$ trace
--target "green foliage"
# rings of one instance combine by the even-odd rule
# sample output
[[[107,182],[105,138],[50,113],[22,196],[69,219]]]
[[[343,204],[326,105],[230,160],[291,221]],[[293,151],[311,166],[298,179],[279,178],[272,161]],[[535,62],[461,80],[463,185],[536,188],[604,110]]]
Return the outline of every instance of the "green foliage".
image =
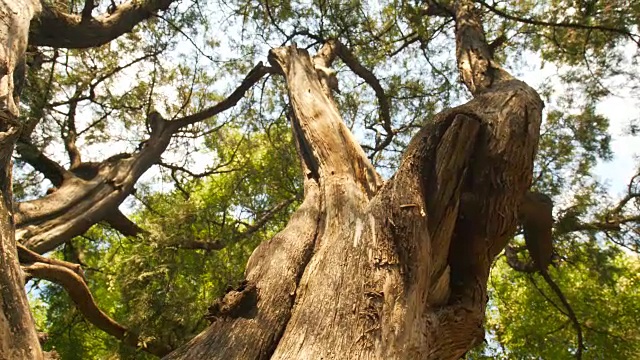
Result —
[[[73,117],[84,161],[100,161],[118,152],[133,152],[148,135],[144,118],[154,108],[170,119],[191,114],[217,103],[240,83],[240,79],[259,61],[264,61],[269,48],[293,41],[314,53],[325,39],[337,38],[376,76],[389,99],[391,124],[383,124],[374,91],[338,60],[335,64],[342,93],[335,96],[341,114],[385,178],[394,172],[412,135],[442,109],[461,103],[469,96],[458,80],[452,18],[424,15],[424,2],[409,1],[281,0],[257,1],[239,0],[225,2],[183,1],[106,46],[87,50],[29,49],[31,67],[21,99],[23,122],[37,127],[26,137],[62,166],[68,165],[63,144]],[[241,280],[246,262],[254,248],[282,228],[301,196],[301,176],[285,114],[289,111],[284,85],[274,75],[257,84],[235,108],[178,132],[154,174],[137,185],[136,200],[125,204],[146,234],[129,239],[100,224],[53,255],[83,264],[94,296],[102,310],[149,342],[159,341],[176,347],[204,329],[206,308],[230,286]],[[639,252],[637,229],[629,225],[604,233],[613,220],[640,213],[640,203],[631,201],[619,209],[594,174],[596,164],[612,159],[610,120],[596,110],[599,102],[618,90],[638,95],[637,49],[625,34],[640,27],[640,3],[632,1],[518,1],[485,3],[496,7],[480,6],[488,41],[507,39],[495,49],[495,57],[516,74],[555,66],[559,74],[538,87],[547,105],[534,176],[534,187],[556,199],[555,247],[559,255],[558,268],[550,270],[582,321],[586,344],[585,359],[628,359],[640,357],[638,257],[622,247]],[[472,359],[569,359],[575,346],[575,331],[560,310],[541,294],[560,304],[541,278],[514,272],[500,259],[492,274],[486,346],[467,355]],[[150,355],[128,347],[86,322],[59,287],[42,283],[31,292],[38,326],[50,334],[46,349],[56,348],[64,359],[151,359]],[[41,196],[50,185],[17,154],[14,188],[17,201]],[[78,13],[85,1],[75,0],[65,4]],[[389,126],[394,137],[386,148],[375,150],[389,134]],[[615,28],[618,32],[583,26]],[[108,4],[100,1],[98,11]]]
[[[589,254],[578,261],[572,261],[550,271],[551,276],[563,290],[578,317],[582,320],[585,346],[584,359],[630,359],[640,357],[640,329],[637,322],[640,317],[640,257],[630,254],[587,244],[573,252]],[[499,359],[572,359],[576,346],[576,336],[571,323],[563,313],[562,305],[540,276],[515,273],[502,258],[494,267],[490,281],[491,289],[491,300],[487,315],[487,327],[490,331],[490,340],[484,351]]]
[[[238,130],[228,129],[209,141],[221,160],[233,157],[231,165],[218,169],[217,174],[185,184],[190,196],[177,189],[169,193],[145,193],[139,195],[144,206],[135,216],[147,233],[138,238],[124,238],[109,230],[94,228],[86,237],[75,239],[72,249],[67,249],[83,262],[89,278],[91,290],[101,309],[146,341],[158,341],[175,348],[203,330],[208,323],[204,318],[208,308],[226,289],[242,280],[245,265],[256,244],[272,237],[286,222],[300,194],[299,166],[286,125],[281,119],[274,123],[268,133],[245,136]],[[148,359],[151,355],[120,345],[116,340],[87,324],[71,304],[65,292],[54,286],[46,285],[40,296],[47,304],[47,319],[43,328],[53,336],[46,348],[54,348],[66,359],[100,359],[117,355],[127,359]],[[269,223],[254,229],[258,221],[282,203],[286,205],[269,217]],[[196,243],[213,245],[221,250],[193,250]]]

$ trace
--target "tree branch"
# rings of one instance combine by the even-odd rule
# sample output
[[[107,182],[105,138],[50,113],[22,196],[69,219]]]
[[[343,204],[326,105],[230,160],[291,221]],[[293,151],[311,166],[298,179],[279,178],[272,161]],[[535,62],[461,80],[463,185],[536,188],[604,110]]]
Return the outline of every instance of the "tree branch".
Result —
[[[109,215],[132,191],[137,180],[150,167],[158,162],[175,134],[180,128],[206,119],[234,106],[257,81],[265,74],[272,72],[273,68],[265,67],[260,63],[250,72],[239,87],[228,97],[214,106],[198,113],[172,121],[165,120],[156,112],[149,113],[148,120],[151,130],[151,135],[139,152],[132,155],[124,154],[110,158],[100,163],[80,163],[93,172],[84,178],[78,172],[80,168],[74,169],[73,173],[62,169],[63,176],[56,176],[55,170],[61,170],[60,166],[51,161],[41,163],[41,168],[47,171],[61,185],[57,191],[44,198],[20,203],[15,205],[16,239],[37,252],[42,253],[49,251],[72,238],[82,234],[97,222],[106,220]],[[135,228],[129,223],[126,232],[135,232]],[[39,153],[33,153],[32,158],[39,158]]]
[[[77,134],[75,119],[77,110],[78,98],[82,95],[82,90],[78,87],[69,105],[69,111],[67,117],[66,126],[62,126],[62,138],[64,142],[64,145],[69,157],[70,163],[69,168],[73,169],[79,166],[82,161],[80,152],[76,144]]]
[[[96,303],[84,279],[67,266],[62,265],[60,260],[55,263],[49,262],[35,262],[22,267],[25,273],[36,278],[44,279],[60,285],[65,289],[74,303],[85,318],[99,329],[131,346],[139,348],[145,351],[160,357],[169,353],[172,349],[165,344],[158,342],[148,342],[141,345],[138,335],[131,332],[125,327],[118,323],[101,310]]]
[[[334,41],[337,55],[351,70],[368,84],[374,91],[379,105],[378,109],[379,116],[386,133],[385,139],[373,149],[376,152],[384,148],[391,143],[395,133],[391,126],[390,103],[389,99],[386,95],[384,90],[376,76],[368,69],[362,65],[349,49],[337,40]]]
[[[91,19],[92,17],[92,12],[95,6],[94,4],[94,0],[84,0],[85,2],[81,14],[82,21],[87,21]]]
[[[116,209],[116,210],[108,214],[104,219],[111,227],[119,232],[123,235],[128,236],[137,236],[137,235],[145,232],[145,230],[140,227],[123,214],[120,210]]]
[[[45,155],[34,145],[30,143],[18,140],[16,146],[16,150],[20,156],[20,160],[24,161],[33,167],[51,181],[54,186],[59,187],[66,177],[70,176],[68,171],[56,162],[52,160]]]
[[[230,239],[228,241],[214,240],[182,240],[172,245],[174,245],[181,249],[200,250],[210,251],[223,249],[227,244],[241,240],[253,234],[259,230],[280,211],[281,211],[291,204],[296,199],[292,198],[283,201],[279,203],[272,208],[268,210],[257,219],[255,220],[253,224],[247,226],[245,230],[236,234]]]
[[[461,78],[464,83],[471,93],[475,96],[490,89],[495,83],[513,79],[510,74],[503,70],[494,60],[489,46],[486,40],[481,20],[472,0],[458,0],[455,5],[456,17],[455,15],[456,27],[455,33],[456,37],[456,57]]]
[[[269,73],[273,73],[275,69],[265,66],[260,61],[247,75],[242,82],[228,97],[211,107],[192,115],[187,116],[174,120],[170,122],[172,128],[176,130],[184,127],[207,119],[234,106],[239,101],[243,98],[247,91],[261,79],[265,75]]]
[[[524,250],[522,249],[516,248],[508,244],[505,248],[505,254],[508,265],[513,269],[520,272],[530,273],[534,273],[537,269],[533,262],[526,262],[519,259],[517,255],[519,251]]]
[[[43,10],[39,17],[35,18],[31,24],[29,36],[29,43],[33,45],[69,48],[87,48],[103,45],[120,36],[131,31],[139,23],[155,15],[157,11],[166,10],[175,0],[130,0],[118,6],[112,14],[103,14],[95,18],[61,12],[50,4],[43,3]]]
[[[541,271],[540,273],[549,286],[559,299],[563,305],[566,310],[566,315],[572,323],[575,330],[576,330],[577,340],[576,359],[581,360],[584,347],[582,328],[580,323],[572,307],[568,301],[566,297],[560,288],[550,276],[547,271]]]

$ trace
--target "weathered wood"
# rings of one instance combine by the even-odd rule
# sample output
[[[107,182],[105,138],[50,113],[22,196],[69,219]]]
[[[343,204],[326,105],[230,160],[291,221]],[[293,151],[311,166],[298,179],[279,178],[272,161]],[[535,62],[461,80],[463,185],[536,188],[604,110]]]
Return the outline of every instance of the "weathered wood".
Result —
[[[0,0],[0,190],[1,194],[0,199],[0,359],[16,360],[21,359],[43,359],[42,353],[24,289],[24,281],[18,260],[15,241],[12,202],[12,178],[11,173],[12,163],[11,158],[14,146],[20,131],[16,93],[14,89],[14,71],[19,75],[24,68],[24,57],[30,20],[40,9],[40,1],[18,0]]]
[[[313,219],[317,225],[312,256],[308,258],[297,257],[298,264],[287,262],[284,268],[270,257],[302,246],[295,236],[279,236],[259,247],[255,253],[262,254],[267,247],[269,256],[252,256],[246,278],[258,294],[258,303],[243,310],[247,314],[258,313],[249,319],[225,317],[168,359],[186,359],[205,355],[210,358],[274,359],[335,358],[405,359],[410,358],[455,359],[482,340],[487,278],[492,261],[515,230],[517,207],[530,182],[539,129],[542,104],[535,91],[522,82],[512,79],[479,93],[470,103],[440,113],[414,137],[395,176],[382,186],[359,146],[345,128],[321,74],[317,73],[307,52],[292,46],[271,51],[270,62],[280,69],[287,82],[292,108],[292,128],[305,169],[305,178],[314,184],[312,195],[318,202]],[[291,280],[290,302],[278,301],[267,278]],[[265,329],[264,318],[273,311],[282,315],[276,325],[260,332],[251,329]],[[266,275],[257,282],[251,278],[251,269],[258,268]],[[293,266],[301,276],[293,277],[283,270]],[[252,352],[246,338],[251,338],[252,347],[271,351]],[[320,60],[332,57],[323,47]]]

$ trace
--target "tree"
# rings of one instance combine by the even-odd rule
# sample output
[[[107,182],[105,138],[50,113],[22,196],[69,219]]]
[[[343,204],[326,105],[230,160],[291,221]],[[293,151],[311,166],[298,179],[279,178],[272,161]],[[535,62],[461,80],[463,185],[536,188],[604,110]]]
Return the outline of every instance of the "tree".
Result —
[[[270,240],[259,244],[246,265],[245,282],[230,290],[211,308],[214,323],[201,335],[166,356],[170,359],[202,357],[237,358],[300,357],[455,359],[482,342],[490,265],[514,235],[528,195],[540,136],[543,102],[538,92],[499,66],[500,48],[518,25],[541,27],[567,41],[560,45],[536,35],[532,46],[558,63],[580,63],[575,53],[580,33],[594,34],[584,46],[596,53],[598,70],[608,69],[611,60],[604,51],[622,38],[638,40],[628,29],[632,25],[615,7],[587,5],[573,22],[540,20],[513,14],[483,1],[429,2],[425,6],[401,6],[380,34],[371,30],[370,19],[349,18],[349,10],[362,9],[361,4],[320,4],[317,7],[322,12],[317,31],[296,24],[290,33],[282,29],[294,17],[315,17],[289,3],[270,4],[268,1],[256,8],[240,2],[243,17],[253,17],[290,41],[295,35],[317,42],[314,56],[295,43],[269,50],[269,67],[259,62],[227,98],[188,114],[188,100],[168,119],[141,101],[145,94],[153,94],[157,77],[138,87],[139,96],[123,100],[119,107],[103,108],[106,118],[115,111],[143,113],[150,136],[132,153],[116,154],[100,162],[83,161],[76,142],[80,133],[75,120],[82,100],[102,105],[98,89],[111,75],[130,65],[111,64],[113,72],[83,81],[71,77],[60,88],[74,87],[73,95],[56,105],[65,107],[60,137],[69,156],[69,166],[62,166],[32,142],[32,133],[43,116],[19,117],[13,94],[19,94],[27,45],[75,49],[105,45],[149,18],[162,18],[172,1],[133,1],[110,5],[106,14],[94,18],[92,1],[72,2],[69,13],[51,2],[9,3],[15,11],[6,13],[4,36],[3,118],[2,299],[17,299],[15,303],[3,302],[3,339],[21,339],[3,346],[1,353],[10,358],[42,358],[22,287],[19,262],[26,275],[61,283],[86,318],[102,330],[130,345],[164,356],[173,348],[162,342],[148,342],[136,332],[116,322],[97,306],[77,263],[44,257],[41,255],[85,233],[99,221],[130,237],[145,231],[127,218],[117,208],[134,190],[135,183],[156,162],[175,172],[189,172],[160,159],[177,135],[236,105],[264,75],[281,76],[289,93],[286,114],[302,167],[304,198],[286,226]],[[370,68],[395,53],[394,39],[403,27],[397,23],[399,17],[414,30],[401,38],[397,52],[420,42],[420,50],[429,49],[429,32],[452,24],[456,44],[455,63],[462,82],[474,97],[466,104],[441,111],[428,120],[437,107],[425,108],[420,101],[415,119],[395,128],[391,113],[406,94],[426,96],[418,81],[391,78],[385,89]],[[364,101],[353,97],[336,100],[337,75],[331,68],[337,58],[373,90],[378,106],[376,120],[364,125],[377,134],[367,154],[341,118],[338,103]],[[588,208],[585,204],[559,219],[554,236],[583,230],[618,230],[639,220],[628,215],[628,204],[638,198],[633,180],[628,195],[604,214],[602,219],[586,223],[579,219]],[[41,173],[55,186],[46,197],[12,204],[10,155],[15,144],[19,158]],[[576,128],[578,143],[606,158],[607,138],[596,130]],[[583,113],[566,120],[581,124],[607,124],[587,106]],[[293,199],[258,216],[245,230],[259,227],[275,213],[289,206]],[[36,92],[24,95],[31,112],[42,111]],[[389,180],[384,181],[373,164],[398,168]],[[389,148],[404,148],[402,137],[412,137],[401,157],[383,154]],[[557,153],[551,166],[572,155],[574,144]],[[131,65],[150,57],[156,61],[162,50],[150,51],[129,62]],[[501,34],[488,43],[483,24]],[[508,256],[512,267],[526,270],[516,256]],[[589,105],[603,95],[594,91],[586,92]],[[380,45],[394,47],[393,51],[361,50]],[[191,242],[192,246],[218,247],[214,242]],[[588,153],[582,164],[593,164],[597,155]],[[323,11],[334,11],[325,30]],[[44,102],[56,102],[47,89],[42,97]],[[582,341],[579,335],[576,357],[582,356]],[[593,18],[612,25],[591,25]],[[490,16],[503,20],[499,27]],[[363,60],[352,49],[360,49]]]

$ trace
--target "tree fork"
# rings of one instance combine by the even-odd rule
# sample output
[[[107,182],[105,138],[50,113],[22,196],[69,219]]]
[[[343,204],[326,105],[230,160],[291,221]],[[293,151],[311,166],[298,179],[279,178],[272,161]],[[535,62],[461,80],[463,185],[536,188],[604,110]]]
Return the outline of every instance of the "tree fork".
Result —
[[[538,137],[542,104],[536,93],[524,83],[510,78],[497,89],[478,91],[476,98],[467,104],[441,113],[414,137],[394,178],[382,186],[360,147],[346,129],[307,52],[293,46],[271,50],[269,60],[286,77],[292,109],[292,126],[305,172],[306,196],[303,205],[282,233],[257,248],[248,265],[246,275],[258,299],[253,308],[244,310],[246,315],[218,319],[207,331],[167,358],[174,359],[202,356],[248,358],[406,358],[455,359],[483,338],[482,324],[486,302],[486,281],[492,261],[515,230],[517,207],[531,180],[531,171]],[[297,257],[298,263],[282,265],[270,257],[282,252],[308,250],[313,246],[313,257]],[[284,302],[270,278],[291,281],[291,298]],[[313,238],[290,237],[301,221],[316,230]],[[280,314],[277,325],[264,332],[270,313]],[[319,57],[331,58],[322,48]],[[250,351],[251,346],[271,351]],[[296,273],[283,271],[294,266]],[[305,213],[311,203],[314,211]]]

